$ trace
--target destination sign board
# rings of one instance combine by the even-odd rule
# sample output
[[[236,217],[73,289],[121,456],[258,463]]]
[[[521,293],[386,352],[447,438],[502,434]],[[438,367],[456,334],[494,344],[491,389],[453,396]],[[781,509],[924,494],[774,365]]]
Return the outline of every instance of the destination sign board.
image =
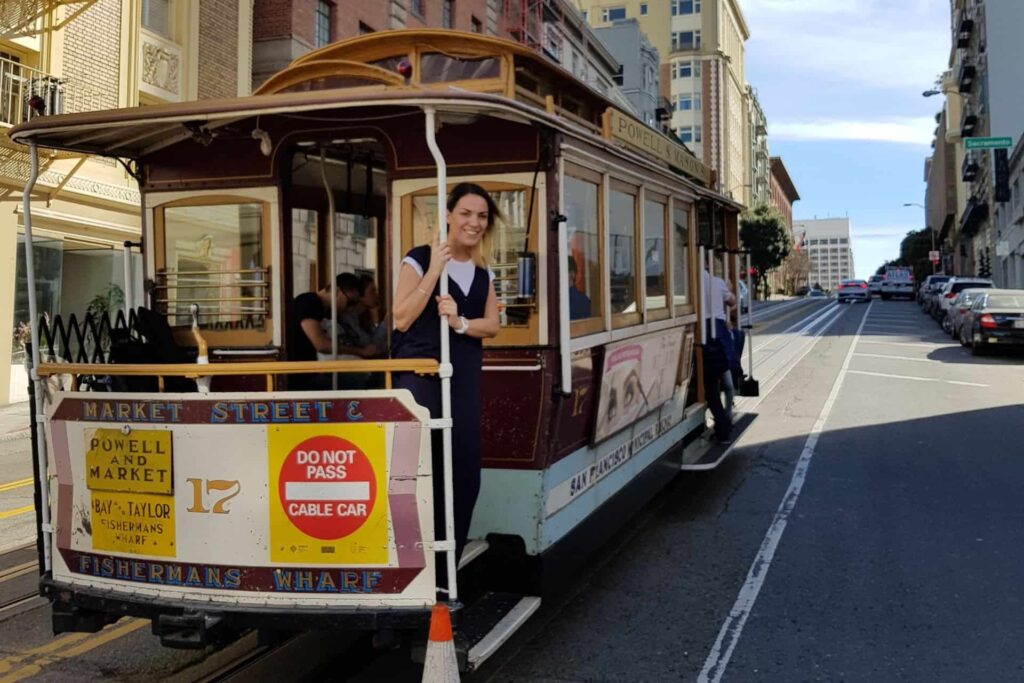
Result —
[[[965,145],[967,149],[989,149],[1008,148],[1012,147],[1012,138],[1008,137],[980,137],[978,138],[965,138]]]
[[[605,137],[624,144],[667,163],[706,186],[710,181],[710,170],[681,144],[632,117],[614,108],[607,108],[604,118]]]

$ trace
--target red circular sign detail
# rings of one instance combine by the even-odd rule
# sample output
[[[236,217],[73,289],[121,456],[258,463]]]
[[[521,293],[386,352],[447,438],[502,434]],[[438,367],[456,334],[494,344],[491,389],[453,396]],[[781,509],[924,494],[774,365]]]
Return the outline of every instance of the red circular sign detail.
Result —
[[[364,524],[373,508],[377,495],[375,474],[369,459],[362,450],[347,440],[334,436],[324,435],[310,438],[297,445],[284,460],[279,474],[278,491],[279,499],[286,516],[303,533],[322,540],[336,540],[352,534]]]

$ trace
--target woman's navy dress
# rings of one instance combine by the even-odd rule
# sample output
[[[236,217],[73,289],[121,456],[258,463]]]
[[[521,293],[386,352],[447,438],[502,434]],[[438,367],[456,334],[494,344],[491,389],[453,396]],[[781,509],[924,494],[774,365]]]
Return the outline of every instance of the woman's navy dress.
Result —
[[[458,560],[466,543],[473,510],[479,492],[481,471],[481,400],[482,340],[449,330],[450,354],[453,371],[451,386],[455,538]],[[440,361],[440,319],[434,299],[441,292],[438,282],[423,311],[406,332],[394,332],[392,358],[432,358]],[[488,271],[477,266],[469,292],[463,292],[457,283],[449,277],[449,293],[457,304],[459,314],[469,319],[484,317],[490,282]],[[394,387],[410,390],[418,403],[428,409],[433,418],[441,418],[441,383],[437,376],[417,375],[413,373],[396,373]],[[433,472],[435,511],[435,538],[444,538],[444,518],[443,455],[440,431],[433,431],[432,438]],[[431,250],[428,244],[411,250],[408,255],[420,265],[424,273],[428,270]]]

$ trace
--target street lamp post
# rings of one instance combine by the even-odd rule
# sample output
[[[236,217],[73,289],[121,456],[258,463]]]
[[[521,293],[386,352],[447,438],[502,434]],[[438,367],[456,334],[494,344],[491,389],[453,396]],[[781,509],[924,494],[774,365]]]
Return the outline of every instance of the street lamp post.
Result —
[[[935,233],[931,226],[927,224],[927,215],[926,218],[926,226],[929,231],[931,242],[931,251],[936,251],[935,238]],[[903,204],[904,207],[918,207],[926,211],[928,210],[923,204],[912,202]],[[932,259],[933,274],[937,273],[937,263]]]

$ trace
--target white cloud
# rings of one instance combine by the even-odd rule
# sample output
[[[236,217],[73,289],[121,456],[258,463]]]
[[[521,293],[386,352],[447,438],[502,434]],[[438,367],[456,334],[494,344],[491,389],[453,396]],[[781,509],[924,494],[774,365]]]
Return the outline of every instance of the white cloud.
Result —
[[[856,84],[879,88],[912,88],[917,91],[927,88],[948,62],[949,49],[948,2],[945,14],[934,10],[943,0],[859,0],[745,0],[741,3],[752,33],[748,48],[752,59],[771,64],[783,75],[793,78],[801,74],[815,73],[836,83]]]
[[[770,123],[770,134],[773,139],[806,140],[850,140],[873,141],[908,144],[927,146],[933,138],[935,123],[932,117],[903,117],[877,120],[857,120],[821,119],[810,121],[779,121]]]

